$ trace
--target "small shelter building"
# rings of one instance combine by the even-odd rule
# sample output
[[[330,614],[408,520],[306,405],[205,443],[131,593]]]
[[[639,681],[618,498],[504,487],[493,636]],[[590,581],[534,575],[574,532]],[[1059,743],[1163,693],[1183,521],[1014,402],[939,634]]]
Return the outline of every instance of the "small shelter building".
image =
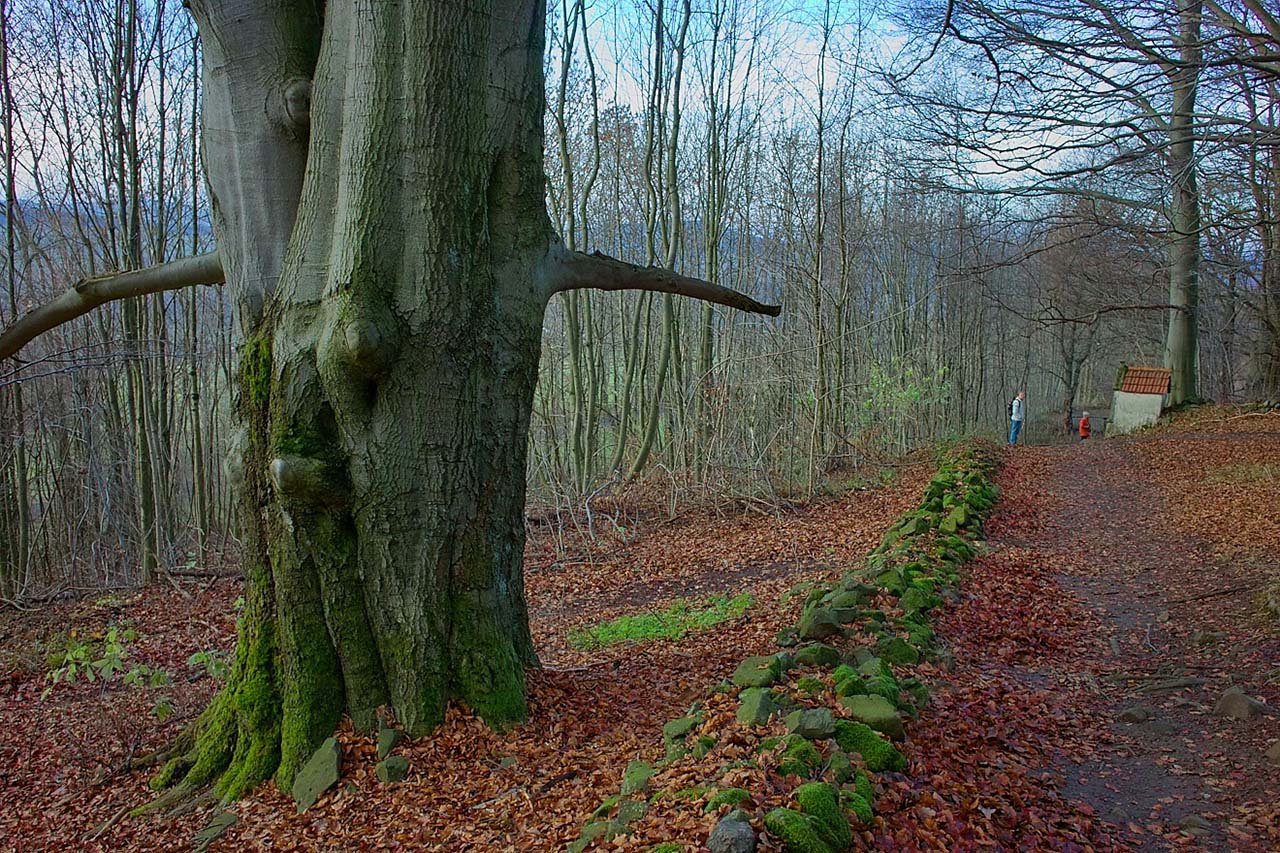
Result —
[[[1114,394],[1110,418],[1107,424],[1107,435],[1118,435],[1153,425],[1157,422],[1167,402],[1171,383],[1171,370],[1167,368],[1126,366],[1122,368]]]

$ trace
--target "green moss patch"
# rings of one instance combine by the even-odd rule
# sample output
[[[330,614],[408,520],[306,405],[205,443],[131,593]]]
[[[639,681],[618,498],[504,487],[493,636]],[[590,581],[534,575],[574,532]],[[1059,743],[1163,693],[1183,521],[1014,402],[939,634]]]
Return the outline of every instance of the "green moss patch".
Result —
[[[811,818],[820,837],[835,850],[845,850],[852,844],[852,834],[848,820],[841,809],[839,791],[835,786],[826,783],[815,782],[799,786],[795,792],[796,801],[800,804],[802,812]]]
[[[778,766],[779,773],[786,775],[794,775],[807,778],[813,775],[823,762],[822,755],[810,741],[799,735],[793,734],[787,736],[783,742],[784,746],[782,756]]]
[[[627,615],[587,628],[570,630],[568,640],[577,648],[586,650],[605,647],[627,642],[639,642],[651,640],[679,640],[691,633],[704,630],[740,617],[756,602],[751,594],[743,594],[735,597],[719,596],[699,602],[678,599],[662,611],[650,611],[632,615]]]
[[[842,720],[836,722],[835,740],[844,751],[861,755],[870,771],[879,772],[884,770],[899,771],[906,767],[905,757],[892,744],[871,728],[863,723]]]
[[[752,799],[750,792],[744,789],[735,787],[722,789],[716,792],[706,805],[706,811],[713,811],[725,805],[736,807],[750,803]]]

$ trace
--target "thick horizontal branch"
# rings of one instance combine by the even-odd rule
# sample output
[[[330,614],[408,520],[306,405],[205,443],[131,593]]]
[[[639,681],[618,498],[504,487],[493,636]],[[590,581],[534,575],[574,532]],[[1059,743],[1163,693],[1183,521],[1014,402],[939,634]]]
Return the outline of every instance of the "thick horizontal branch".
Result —
[[[749,312],[773,316],[780,315],[781,306],[763,304],[737,291],[700,279],[687,277],[665,269],[633,265],[599,253],[564,252],[558,260],[551,279],[551,293],[578,289],[623,290],[645,290],[685,296]]]
[[[9,358],[39,335],[80,316],[105,303],[116,300],[193,286],[220,284],[225,280],[219,255],[215,252],[161,264],[140,270],[102,275],[82,279],[71,288],[50,301],[29,311],[0,333],[0,358]]]

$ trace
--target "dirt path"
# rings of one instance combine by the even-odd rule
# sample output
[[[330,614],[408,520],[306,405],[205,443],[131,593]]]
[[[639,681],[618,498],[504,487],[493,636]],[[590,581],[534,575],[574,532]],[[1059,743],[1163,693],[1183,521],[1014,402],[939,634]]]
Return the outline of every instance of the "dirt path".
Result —
[[[1049,656],[1015,672],[1026,690],[1047,690],[1052,700],[1071,707],[1063,723],[1091,733],[1080,745],[1067,741],[1048,769],[1064,799],[1086,804],[1110,829],[1115,844],[1139,849],[1265,850],[1280,844],[1280,829],[1266,817],[1280,795],[1280,770],[1263,755],[1280,734],[1280,639],[1259,615],[1254,599],[1273,565],[1265,559],[1223,559],[1215,542],[1186,530],[1166,498],[1165,460],[1188,466],[1258,450],[1255,435],[1180,434],[1178,447],[1157,445],[1155,439],[1101,442],[1062,448],[1021,448],[1011,453],[1005,476],[1008,522],[990,538],[995,554],[1041,568],[1039,595],[1058,600],[1051,616],[1073,616],[1065,655]],[[1229,720],[1213,713],[1218,698],[1232,685],[1266,702],[1269,707],[1248,721]]]

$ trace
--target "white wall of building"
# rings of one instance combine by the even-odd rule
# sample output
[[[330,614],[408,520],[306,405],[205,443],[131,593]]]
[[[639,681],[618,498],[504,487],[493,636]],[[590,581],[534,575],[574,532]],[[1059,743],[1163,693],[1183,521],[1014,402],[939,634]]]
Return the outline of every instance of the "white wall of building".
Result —
[[[1155,394],[1143,394],[1114,391],[1112,408],[1107,426],[1107,435],[1118,435],[1155,424],[1163,410],[1164,396]]]

